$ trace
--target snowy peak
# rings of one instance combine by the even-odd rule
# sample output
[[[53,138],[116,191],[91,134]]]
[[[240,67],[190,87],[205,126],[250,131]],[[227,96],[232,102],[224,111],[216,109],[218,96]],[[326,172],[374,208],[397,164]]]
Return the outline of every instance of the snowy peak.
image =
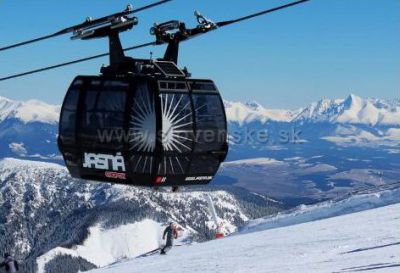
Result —
[[[343,110],[342,100],[333,100],[325,99],[318,102],[315,102],[311,104],[300,113],[294,120],[309,121],[319,122],[326,121],[333,121],[336,116]]]
[[[249,102],[245,103],[237,102],[224,101],[228,122],[236,122],[240,125],[247,123],[258,121],[262,123],[266,123],[268,121],[273,121],[290,122],[298,113],[298,111],[294,111],[277,109],[267,109],[262,106],[256,102]]]
[[[400,105],[399,101],[393,100],[392,102],[388,101],[370,98],[364,99],[353,94],[352,94],[343,100],[328,100],[326,99],[312,104],[303,110],[295,120],[296,121],[309,122],[322,122],[339,123],[362,124],[375,126],[376,125],[391,125],[400,126]]]
[[[14,118],[20,120],[25,123],[40,122],[50,124],[56,124],[59,118],[60,106],[55,105],[51,105],[37,100],[31,100],[24,102],[14,101],[0,96],[0,122],[1,122],[9,118]]]
[[[362,98],[357,96],[353,94],[350,94],[344,101],[343,103],[346,108],[348,109],[355,108],[359,108],[361,107],[363,103],[363,99]]]
[[[257,102],[249,102],[245,103],[225,101],[225,105],[228,121],[232,122],[236,122],[240,125],[257,121],[263,123],[270,121],[285,122],[304,122],[315,123],[322,122],[337,123],[360,124],[374,126],[379,125],[388,126],[392,125],[396,126],[400,126],[400,100],[389,101],[380,99],[369,98],[365,99],[351,93],[346,99],[325,99],[312,103],[307,108],[295,110],[269,109],[265,108]]]
[[[255,111],[257,111],[261,109],[263,109],[262,105],[255,101],[250,101],[252,102],[246,102],[245,105],[246,106],[251,109]]]

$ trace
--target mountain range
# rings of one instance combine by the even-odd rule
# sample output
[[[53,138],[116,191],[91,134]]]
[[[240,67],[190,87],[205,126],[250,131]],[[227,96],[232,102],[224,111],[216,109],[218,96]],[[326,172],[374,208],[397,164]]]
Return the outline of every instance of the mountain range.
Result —
[[[245,103],[225,101],[228,124],[230,149],[227,162],[223,165],[213,185],[235,185],[296,204],[329,198],[336,196],[354,188],[366,187],[396,181],[400,175],[400,99],[389,100],[369,98],[365,99],[352,94],[344,99],[324,99],[297,110],[284,110],[268,109],[256,102]],[[0,158],[9,157],[50,162],[63,164],[56,143],[60,106],[47,104],[36,100],[18,102],[0,97]]]
[[[364,99],[351,93],[346,99],[324,99],[310,104],[307,107],[293,110],[273,109],[268,109],[256,102],[249,102],[245,103],[239,102],[224,101],[229,122],[237,122],[241,124],[257,121],[264,123],[268,121],[283,122],[294,122],[298,121],[311,122],[321,122],[342,123],[374,125],[400,126],[400,99],[385,100],[383,99],[370,98]],[[60,106],[48,104],[44,102],[36,100],[31,100],[24,102],[11,100],[4,97],[0,97],[0,123],[5,120],[14,118],[26,123],[30,123],[37,122],[51,124],[58,124],[59,118]]]
[[[254,102],[242,103],[225,101],[228,120],[231,122],[236,122],[242,125],[246,123],[257,121],[264,123],[269,121],[282,122],[315,122],[313,123],[323,122],[349,124],[359,124],[377,126],[377,125],[388,126],[400,126],[400,100],[396,99],[390,100],[376,99],[372,98],[364,99],[351,93],[346,99],[325,99],[312,103],[307,107],[294,110],[267,109],[258,103]]]

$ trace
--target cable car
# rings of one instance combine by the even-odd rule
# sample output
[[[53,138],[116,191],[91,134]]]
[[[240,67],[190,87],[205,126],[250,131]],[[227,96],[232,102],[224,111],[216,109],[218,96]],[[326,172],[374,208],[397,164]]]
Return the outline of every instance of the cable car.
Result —
[[[77,76],[70,85],[62,106],[59,125],[58,147],[64,158],[65,163],[72,177],[138,186],[158,187],[163,186],[172,186],[174,190],[179,186],[188,185],[207,184],[212,180],[228,153],[226,114],[220,93],[212,80],[206,79],[193,79],[187,69],[180,69],[178,65],[179,43],[220,28],[266,14],[301,4],[311,0],[300,0],[232,20],[214,23],[195,11],[198,24],[196,28],[187,29],[185,23],[175,20],[160,24],[155,24],[149,32],[156,37],[157,41],[123,49],[119,37],[120,33],[131,29],[138,24],[138,18],[129,15],[172,1],[162,0],[134,10],[130,4],[126,10],[94,20],[89,18],[83,23],[63,29],[55,33],[23,42],[0,48],[2,51],[48,39],[73,32],[72,39],[82,39],[109,38],[109,53],[102,54],[9,76],[0,79],[2,81],[45,71],[110,55],[110,65],[101,69],[101,74],[94,76]],[[125,51],[164,44],[168,44],[164,57],[160,59],[138,59],[125,56]]]
[[[214,83],[209,80],[198,80],[172,76],[161,73],[152,75],[130,75],[123,77],[93,76],[78,76],[72,83],[68,91],[61,110],[59,141],[59,148],[64,157],[66,165],[73,177],[142,186],[173,186],[206,184],[211,181],[228,152],[226,120],[222,99]],[[163,68],[166,63],[158,63]],[[168,67],[174,64],[169,62]]]
[[[88,39],[106,37],[110,38],[110,66],[102,68],[102,74],[98,76],[79,76],[74,79],[66,95],[61,111],[58,145],[69,171],[73,177],[139,186],[174,186],[208,184],[214,177],[220,165],[225,159],[228,151],[227,134],[227,122],[222,99],[217,87],[211,79],[192,79],[187,71],[179,69],[177,63],[177,44],[175,40],[169,45],[163,60],[137,59],[125,57],[119,38],[118,33],[131,28],[138,20],[124,18],[116,23],[76,34],[74,38]],[[179,28],[180,24],[174,21],[157,26],[151,31],[162,40],[172,29]]]

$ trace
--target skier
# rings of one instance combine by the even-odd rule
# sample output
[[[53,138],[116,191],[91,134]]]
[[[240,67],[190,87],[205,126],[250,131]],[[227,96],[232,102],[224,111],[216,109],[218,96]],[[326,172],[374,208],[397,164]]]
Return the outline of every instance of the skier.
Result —
[[[163,240],[165,240],[165,237],[167,237],[166,241],[166,245],[162,248],[160,254],[163,255],[164,255],[172,248],[173,244],[173,240],[178,238],[177,226],[175,223],[171,222],[169,226],[164,230],[163,236]]]
[[[4,256],[4,261],[0,264],[0,268],[5,267],[7,273],[16,273],[19,269],[19,267],[17,261],[15,261],[9,253],[5,253]]]

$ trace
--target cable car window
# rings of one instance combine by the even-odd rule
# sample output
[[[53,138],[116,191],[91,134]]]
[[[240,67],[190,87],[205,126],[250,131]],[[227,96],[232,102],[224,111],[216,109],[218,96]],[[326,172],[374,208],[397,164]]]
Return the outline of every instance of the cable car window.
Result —
[[[103,120],[105,128],[123,128],[124,124],[124,116],[126,97],[126,92],[115,91],[109,92],[111,91],[104,91],[106,92],[101,92],[98,105],[98,109],[103,112]]]
[[[191,82],[190,85],[193,92],[214,92],[212,93],[218,92],[218,91],[214,83],[212,82]]]
[[[190,174],[194,175],[198,175],[213,174],[218,170],[220,163],[220,162],[215,156],[209,155],[196,155],[193,159],[190,170]]]
[[[65,144],[75,144],[76,114],[79,96],[79,89],[71,89],[68,93],[64,103],[62,115],[61,119],[60,130],[61,141]]]
[[[184,92],[188,92],[188,87],[186,83],[187,82],[179,81],[159,81],[159,87],[160,91],[165,91]]]
[[[85,102],[85,109],[88,111],[94,111],[96,107],[97,101],[98,101],[99,91],[95,89],[88,89],[86,93],[86,98],[84,104]]]
[[[124,125],[124,115],[128,85],[120,85],[116,88],[110,86],[115,86],[111,81],[105,82],[103,86],[94,81],[91,82],[95,84],[90,86],[86,93],[86,97],[84,103],[84,109],[81,122],[81,132],[80,137],[83,145],[108,148],[110,144],[114,149],[121,149],[123,144],[123,140],[120,136],[124,132],[120,132]],[[112,89],[111,91],[107,89]]]
[[[71,89],[68,93],[68,94],[65,100],[64,106],[63,106],[65,110],[72,111],[76,111],[79,97],[79,89]]]
[[[215,95],[193,94],[193,101],[195,109],[196,123],[197,132],[196,139],[195,152],[202,152],[219,151],[223,149],[226,141],[226,127],[224,109],[219,96]]]

